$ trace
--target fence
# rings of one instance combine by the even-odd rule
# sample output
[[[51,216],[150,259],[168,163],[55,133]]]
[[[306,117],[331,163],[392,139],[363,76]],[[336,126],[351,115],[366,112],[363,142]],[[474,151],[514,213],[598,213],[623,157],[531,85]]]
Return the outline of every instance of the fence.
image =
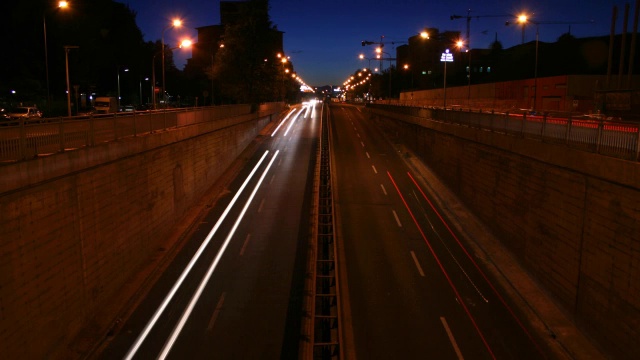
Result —
[[[280,109],[282,103],[266,103],[255,109],[250,105],[233,105],[191,108],[159,111],[123,113],[82,117],[37,119],[38,120],[5,121],[0,123],[0,162],[14,162],[54,153],[73,150],[96,145],[129,137],[134,137],[153,133],[159,131],[206,122],[211,122],[234,117],[256,113],[258,117],[269,115]]]
[[[640,161],[640,125],[636,123],[630,123],[593,119],[586,119],[541,115],[500,113],[496,112],[469,111],[450,109],[414,107],[382,104],[367,104],[368,107],[406,115],[461,125],[489,131],[498,132],[528,138],[538,139],[544,142],[556,143],[603,155],[634,161]]]

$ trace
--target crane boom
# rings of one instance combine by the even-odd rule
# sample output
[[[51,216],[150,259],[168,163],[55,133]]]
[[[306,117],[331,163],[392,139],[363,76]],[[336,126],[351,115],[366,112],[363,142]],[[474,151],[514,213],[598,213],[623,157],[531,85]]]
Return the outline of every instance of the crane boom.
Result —
[[[476,18],[476,19],[480,18],[501,17],[507,17],[511,16],[507,14],[495,15],[476,15],[472,16],[471,13],[471,9],[468,9],[467,15],[466,16],[458,15],[451,15],[450,18],[452,20],[458,19],[462,19],[462,18],[466,19],[466,38],[467,48],[470,49],[470,23],[472,18]]]

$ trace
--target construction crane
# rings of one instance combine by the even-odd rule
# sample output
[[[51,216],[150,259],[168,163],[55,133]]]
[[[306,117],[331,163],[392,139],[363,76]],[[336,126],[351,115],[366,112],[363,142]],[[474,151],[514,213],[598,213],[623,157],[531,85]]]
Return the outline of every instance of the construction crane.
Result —
[[[472,16],[471,13],[471,9],[470,10],[469,8],[466,16],[458,15],[451,15],[450,20],[466,18],[466,37],[467,49],[470,49],[470,23],[472,18],[476,18],[505,17],[510,17],[512,16],[508,14],[494,15],[476,15]]]
[[[377,42],[365,40],[362,41],[361,44],[363,47],[369,45],[379,45],[380,48],[383,48],[385,44],[393,44],[391,45],[400,44],[405,44],[408,42],[406,41],[384,41],[384,35],[382,35],[380,39],[380,42]]]

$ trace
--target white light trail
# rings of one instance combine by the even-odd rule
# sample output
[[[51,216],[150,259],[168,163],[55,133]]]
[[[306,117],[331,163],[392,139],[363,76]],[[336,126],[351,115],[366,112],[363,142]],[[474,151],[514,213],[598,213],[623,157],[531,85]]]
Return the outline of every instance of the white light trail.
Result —
[[[300,114],[304,109],[305,108],[301,108],[299,111],[290,122],[290,123],[284,135],[284,136],[288,136],[287,135],[293,125]]]
[[[291,110],[286,116],[280,123],[276,128],[272,134],[271,133],[271,137],[275,137],[274,136],[278,130],[286,121],[289,117],[295,110],[295,109],[296,108],[292,109]]]
[[[185,310],[180,320],[174,329],[170,337],[165,344],[158,359],[162,360],[166,359],[167,356],[193,310],[202,293],[225,251],[253,199],[270,168],[278,155],[279,151],[276,152],[259,179],[232,228],[211,265],[206,275],[201,281],[197,290],[194,294],[188,306]]]
[[[183,282],[201,255],[227,215],[250,180],[266,157],[269,151],[267,150],[245,180],[238,191],[214,226],[205,239],[197,251],[183,271],[180,276],[143,330],[129,350],[124,358],[126,360],[132,359],[146,338],[153,327],[156,323]]]

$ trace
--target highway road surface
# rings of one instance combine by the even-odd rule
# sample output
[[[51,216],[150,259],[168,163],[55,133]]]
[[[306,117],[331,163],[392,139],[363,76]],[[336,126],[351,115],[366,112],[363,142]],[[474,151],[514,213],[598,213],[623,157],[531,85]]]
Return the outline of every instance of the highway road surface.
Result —
[[[312,104],[295,107],[263,137],[254,153],[215,204],[196,226],[185,245],[146,296],[99,352],[100,359],[298,359],[300,348],[307,246],[309,238],[314,174],[321,118],[329,124],[340,269],[342,338],[340,344],[347,359],[541,359],[553,357],[541,339],[495,282],[480,260],[465,244],[466,240],[455,231],[426,190],[421,176],[412,172],[400,154],[377,127],[365,118],[360,108],[353,106]]]
[[[302,298],[313,179],[322,105],[297,106],[268,134],[245,167],[231,183],[227,192],[201,221],[184,247],[154,286],[100,354],[102,359],[254,359],[297,358],[300,329]]]
[[[338,218],[338,242],[341,246],[341,272],[344,343],[346,358],[353,359],[538,359],[549,357],[549,352],[483,268],[481,261],[474,256],[437,207],[418,180],[420,175],[412,172],[391,143],[386,140],[381,131],[355,106],[332,106],[330,112],[331,146],[337,195],[334,199]]]

